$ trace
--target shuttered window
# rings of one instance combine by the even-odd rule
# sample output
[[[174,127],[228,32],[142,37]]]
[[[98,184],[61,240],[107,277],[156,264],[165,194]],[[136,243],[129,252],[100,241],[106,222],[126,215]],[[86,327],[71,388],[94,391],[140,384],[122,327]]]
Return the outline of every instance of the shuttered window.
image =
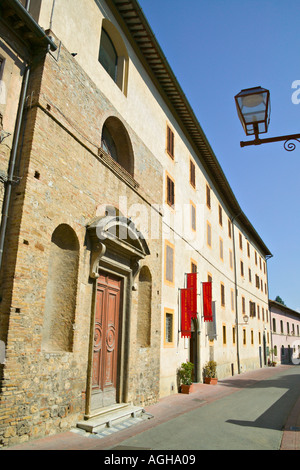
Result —
[[[228,235],[230,239],[232,237],[231,228],[231,222],[229,218],[228,219]]]
[[[196,208],[192,202],[191,204],[191,226],[193,231],[196,231]]]
[[[206,204],[209,209],[211,208],[211,193],[210,188],[207,184],[206,187]]]
[[[249,303],[250,317],[255,317],[256,315],[256,304],[254,302],[250,301]]]
[[[167,177],[167,204],[173,207],[175,203],[175,184],[173,180],[168,176]]]
[[[190,183],[195,189],[195,165],[193,161],[191,159],[190,161]]]
[[[219,204],[219,223],[222,227],[222,208]]]
[[[209,222],[207,222],[207,244],[210,248],[212,245],[212,241],[211,230],[211,226]]]
[[[225,306],[225,288],[224,284],[221,283],[221,306]]]
[[[167,152],[172,159],[174,159],[174,134],[172,130],[171,130],[169,126],[167,126]]]
[[[166,283],[174,285],[174,247],[168,242],[166,242],[165,249],[165,279]]]

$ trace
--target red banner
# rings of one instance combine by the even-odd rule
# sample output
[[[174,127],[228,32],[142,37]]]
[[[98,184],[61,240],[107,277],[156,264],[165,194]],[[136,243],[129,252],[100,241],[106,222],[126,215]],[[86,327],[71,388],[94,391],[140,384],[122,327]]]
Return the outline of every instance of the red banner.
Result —
[[[197,273],[188,273],[187,276],[187,288],[191,290],[191,301],[190,308],[191,318],[197,318]]]
[[[181,289],[181,337],[186,337],[190,338],[191,336],[191,319],[190,308],[191,290],[189,289]]]
[[[203,309],[204,321],[213,321],[212,306],[212,283],[210,282],[204,282],[203,284],[202,282],[203,288]]]

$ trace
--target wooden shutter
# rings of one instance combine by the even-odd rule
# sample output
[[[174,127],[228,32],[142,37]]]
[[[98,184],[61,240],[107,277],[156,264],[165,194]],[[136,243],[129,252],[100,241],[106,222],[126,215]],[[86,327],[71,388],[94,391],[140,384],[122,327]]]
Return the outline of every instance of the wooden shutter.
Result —
[[[195,166],[194,161],[193,163],[190,159],[190,183],[195,189]]]
[[[173,160],[174,158],[174,134],[172,130],[171,130],[169,126],[167,126],[167,151],[169,155],[170,155]]]
[[[165,259],[166,265],[166,271],[165,275],[166,277],[166,281],[173,283],[174,281],[174,273],[174,250],[171,246],[167,245],[166,246],[166,261]]]
[[[168,176],[167,177],[167,201],[168,205],[173,206],[174,206],[175,200],[175,185],[173,180]]]

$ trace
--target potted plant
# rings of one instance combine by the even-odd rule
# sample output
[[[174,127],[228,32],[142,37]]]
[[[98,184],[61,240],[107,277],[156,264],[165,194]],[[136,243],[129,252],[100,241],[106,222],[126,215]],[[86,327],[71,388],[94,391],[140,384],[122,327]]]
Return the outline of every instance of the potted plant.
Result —
[[[218,380],[216,371],[217,363],[214,361],[208,361],[203,370],[204,374],[204,380],[206,384],[209,384],[216,385]]]
[[[178,374],[181,386],[181,393],[189,394],[193,391],[192,376],[192,374],[194,366],[192,363],[187,361],[187,362],[181,364],[181,366],[178,371]]]

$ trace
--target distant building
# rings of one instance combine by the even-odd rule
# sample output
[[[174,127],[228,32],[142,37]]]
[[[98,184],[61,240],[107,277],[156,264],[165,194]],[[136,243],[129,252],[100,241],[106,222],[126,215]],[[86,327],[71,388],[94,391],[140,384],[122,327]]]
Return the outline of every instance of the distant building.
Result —
[[[285,364],[300,364],[300,313],[278,302],[269,299],[269,306],[271,318],[272,346],[273,360],[278,363]]]
[[[131,403],[145,405],[178,391],[177,369],[187,359],[194,363],[194,381],[201,382],[203,366],[210,358],[216,361],[219,378],[266,365],[270,346],[270,323],[267,276],[267,260],[271,253],[240,207],[211,147],[136,0],[36,0],[32,2],[13,0],[1,0],[1,32],[0,61],[2,86],[0,108],[3,136],[0,146],[0,196],[3,201],[0,304],[0,446],[5,446],[69,428],[118,404]],[[183,333],[180,293],[187,285],[187,274],[197,273],[197,308],[186,338]],[[212,321],[208,322],[203,314],[203,282],[212,282]]]

